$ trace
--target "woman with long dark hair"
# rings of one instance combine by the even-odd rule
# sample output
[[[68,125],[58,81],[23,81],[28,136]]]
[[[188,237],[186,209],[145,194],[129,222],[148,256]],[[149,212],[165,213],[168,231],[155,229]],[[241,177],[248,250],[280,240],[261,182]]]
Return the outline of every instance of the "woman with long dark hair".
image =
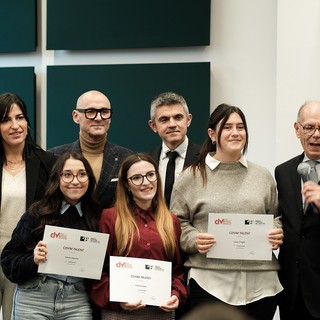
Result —
[[[3,271],[10,281],[18,284],[15,292],[12,319],[83,319],[87,320],[92,319],[91,311],[85,279],[71,276],[38,273],[38,264],[46,262],[48,250],[46,244],[42,239],[45,225],[51,225],[83,230],[98,231],[98,221],[100,214],[98,205],[94,198],[95,180],[92,170],[87,160],[81,155],[71,152],[67,152],[59,157],[53,166],[43,198],[33,204],[21,218],[9,241],[3,250],[1,260]]]
[[[48,177],[55,158],[50,152],[46,152],[35,143],[30,134],[30,124],[25,103],[20,97],[13,93],[4,93],[0,95],[0,255],[4,246],[10,239],[13,230],[21,216],[30,206],[34,201],[39,199],[43,196]],[[10,319],[12,307],[13,294],[16,286],[6,278],[0,267],[0,308],[2,312],[3,319]]]
[[[170,209],[179,217],[182,231],[180,243],[182,249],[188,256],[185,264],[189,269],[189,298],[191,308],[203,303],[215,301],[237,306],[245,311],[255,319],[262,320],[272,320],[277,306],[276,294],[282,290],[277,273],[279,265],[274,254],[271,261],[257,260],[226,259],[210,258],[206,257],[207,252],[218,242],[225,240],[208,233],[208,213],[217,213],[252,214],[252,219],[258,214],[264,214],[273,215],[274,227],[265,237],[270,241],[270,249],[276,249],[282,244],[283,234],[278,207],[277,194],[274,179],[267,169],[246,160],[244,155],[248,146],[248,130],[244,113],[237,107],[221,103],[212,113],[209,119],[207,131],[208,136],[201,149],[199,161],[183,172],[175,184],[173,190]]]

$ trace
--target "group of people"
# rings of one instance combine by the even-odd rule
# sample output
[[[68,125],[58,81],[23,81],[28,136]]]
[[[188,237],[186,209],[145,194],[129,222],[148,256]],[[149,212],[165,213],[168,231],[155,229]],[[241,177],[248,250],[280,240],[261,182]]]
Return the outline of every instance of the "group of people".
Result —
[[[80,132],[78,141],[45,151],[35,144],[29,133],[29,123],[25,103],[15,94],[7,93],[0,95],[0,168],[0,248],[1,256],[0,301],[4,319],[143,319],[193,319],[198,308],[212,303],[234,309],[230,314],[260,320],[272,320],[279,304],[281,319],[320,319],[320,307],[318,296],[320,257],[317,253],[320,222],[320,186],[306,177],[302,178],[297,169],[300,163],[320,159],[320,101],[307,102],[300,108],[294,127],[303,148],[302,154],[275,168],[275,181],[268,170],[246,159],[245,154],[248,147],[248,129],[245,116],[239,107],[222,104],[213,110],[208,121],[207,138],[200,148],[187,137],[187,130],[193,120],[184,97],[172,92],[164,92],[151,101],[149,126],[163,140],[160,147],[145,153],[138,153],[110,142],[107,137],[112,115],[111,103],[103,93],[93,90],[81,94],[72,113],[73,121],[79,125]],[[48,247],[43,238],[45,225],[108,233],[109,238],[101,279],[95,280],[63,275],[38,273],[38,265],[47,262]],[[251,260],[208,258],[207,254],[221,239],[208,232],[208,215],[210,213],[264,214],[273,216],[273,227],[266,236],[273,251],[279,249],[279,259],[272,253],[272,260]],[[168,261],[172,262],[171,295],[160,307],[145,305],[142,300],[121,302],[110,301],[110,256],[121,256]],[[211,311],[203,311],[207,319]]]

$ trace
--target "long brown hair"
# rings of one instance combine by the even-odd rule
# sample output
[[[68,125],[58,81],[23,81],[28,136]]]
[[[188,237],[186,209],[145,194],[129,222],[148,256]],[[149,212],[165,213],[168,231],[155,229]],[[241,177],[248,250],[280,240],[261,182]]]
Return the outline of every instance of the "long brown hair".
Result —
[[[162,185],[157,166],[153,159],[148,154],[142,153],[136,153],[126,157],[119,171],[116,198],[117,217],[116,219],[115,230],[118,252],[123,255],[128,255],[128,254],[132,248],[133,242],[135,236],[139,237],[139,231],[135,219],[134,211],[136,207],[133,197],[128,188],[128,178],[127,174],[132,165],[138,162],[143,161],[151,163],[154,167],[158,177],[157,182],[157,191],[152,201],[152,208],[155,213],[155,219],[156,225],[164,246],[167,256],[172,258],[177,248],[177,246],[171,214],[166,205],[162,190]]]

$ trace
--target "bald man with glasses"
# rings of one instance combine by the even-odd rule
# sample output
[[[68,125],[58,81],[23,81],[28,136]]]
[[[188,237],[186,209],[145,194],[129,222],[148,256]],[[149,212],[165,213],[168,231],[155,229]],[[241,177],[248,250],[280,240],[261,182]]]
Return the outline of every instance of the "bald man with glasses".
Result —
[[[280,212],[282,216],[284,235],[283,243],[280,248],[279,257],[280,267],[279,278],[284,289],[279,295],[280,316],[281,320],[301,319],[306,320],[313,320],[320,319],[320,300],[319,296],[320,288],[320,188],[319,184],[320,170],[320,101],[308,101],[299,108],[297,119],[294,125],[295,133],[301,144],[303,153],[291,159],[276,167],[275,176],[277,184]],[[307,169],[302,172],[301,167]]]
[[[72,112],[73,121],[80,126],[79,139],[72,143],[58,146],[48,150],[54,153],[57,157],[66,151],[74,151],[83,154],[90,164],[92,168],[97,182],[96,193],[101,208],[108,208],[112,207],[115,199],[115,193],[117,181],[117,176],[120,165],[123,159],[133,151],[121,146],[112,143],[107,140],[107,134],[110,128],[112,113],[111,103],[107,97],[101,91],[92,90],[84,93],[77,100],[76,108]]]

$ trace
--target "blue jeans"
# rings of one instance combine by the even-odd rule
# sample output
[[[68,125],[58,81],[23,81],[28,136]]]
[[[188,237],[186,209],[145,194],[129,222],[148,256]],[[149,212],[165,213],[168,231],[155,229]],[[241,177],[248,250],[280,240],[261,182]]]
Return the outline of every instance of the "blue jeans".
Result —
[[[45,276],[39,276],[22,284],[18,284],[14,295],[14,299],[12,316],[12,320],[31,319],[48,319],[63,320],[67,319],[82,320],[92,320],[92,314],[88,296],[84,282],[82,281],[75,283],[69,283]]]

